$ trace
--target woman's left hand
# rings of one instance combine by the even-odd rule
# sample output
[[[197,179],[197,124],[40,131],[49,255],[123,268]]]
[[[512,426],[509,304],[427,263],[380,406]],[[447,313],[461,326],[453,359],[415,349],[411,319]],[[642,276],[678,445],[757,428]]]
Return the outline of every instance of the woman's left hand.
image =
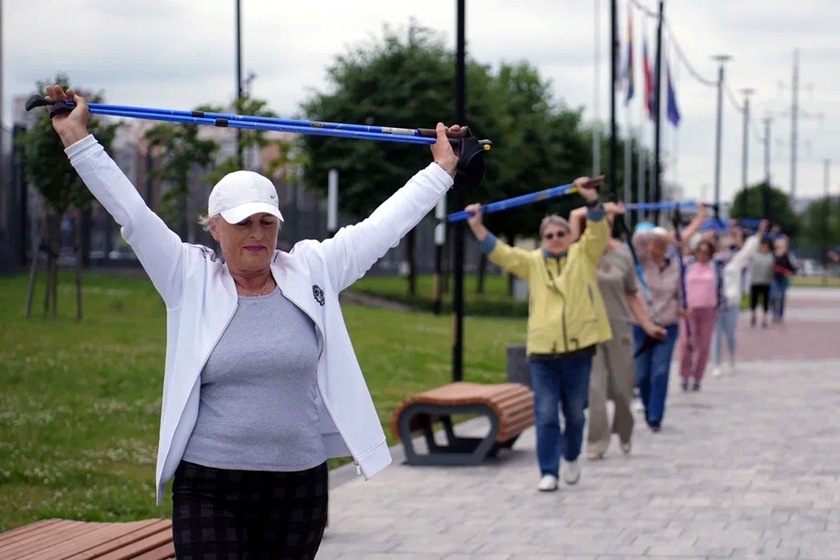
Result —
[[[456,132],[460,131],[461,126],[456,124],[447,128],[444,124],[439,122],[436,126],[437,141],[431,147],[431,149],[434,161],[451,176],[455,177],[456,169],[458,162],[458,155],[452,147],[450,140],[447,136],[447,131]]]

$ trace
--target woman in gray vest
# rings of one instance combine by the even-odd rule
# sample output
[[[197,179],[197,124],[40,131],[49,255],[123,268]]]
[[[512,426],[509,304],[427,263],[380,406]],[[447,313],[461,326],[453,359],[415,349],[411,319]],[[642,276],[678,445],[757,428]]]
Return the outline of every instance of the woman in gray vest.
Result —
[[[631,406],[635,384],[633,361],[633,317],[651,338],[660,339],[666,338],[666,331],[651,320],[639,295],[639,281],[631,255],[619,240],[611,239],[599,260],[597,274],[598,286],[602,296],[613,335],[612,339],[597,346],[596,354],[593,360],[589,391],[589,416],[587,446],[587,457],[590,461],[603,459],[608,448],[613,433],[618,435],[622,452],[629,455],[634,422]],[[581,234],[586,225],[584,212],[578,209],[571,213],[570,220],[575,239]],[[608,204],[604,207],[611,227],[616,216],[625,214],[623,205]],[[608,394],[614,402],[614,414],[612,424],[608,420],[607,403]]]

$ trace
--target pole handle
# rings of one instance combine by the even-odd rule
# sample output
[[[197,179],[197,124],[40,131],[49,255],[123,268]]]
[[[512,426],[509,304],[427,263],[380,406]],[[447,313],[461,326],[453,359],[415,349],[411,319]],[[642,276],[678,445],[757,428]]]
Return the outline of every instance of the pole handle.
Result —
[[[451,139],[460,139],[465,138],[470,136],[471,134],[469,127],[463,126],[458,132],[454,132],[447,130],[447,137]],[[435,129],[423,128],[417,128],[418,136],[425,137],[435,138],[437,134]]]

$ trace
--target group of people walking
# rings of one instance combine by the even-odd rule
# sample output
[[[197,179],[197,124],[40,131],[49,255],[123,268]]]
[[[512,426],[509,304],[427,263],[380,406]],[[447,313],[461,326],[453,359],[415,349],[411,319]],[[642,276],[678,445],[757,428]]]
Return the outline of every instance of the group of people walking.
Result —
[[[166,305],[167,342],[156,478],[158,504],[172,479],[173,531],[176,558],[315,558],[326,524],[328,499],[327,458],[352,456],[359,473],[370,479],[391,462],[386,439],[343,320],[338,295],[410,231],[453,186],[459,159],[447,135],[461,129],[437,124],[431,164],[417,173],[368,218],[324,241],[304,240],[287,252],[276,247],[283,221],[275,188],[269,179],[249,171],[231,172],[213,187],[202,224],[217,242],[221,255],[206,247],[184,243],[146,204],[134,186],[88,130],[90,112],[84,98],[57,85],[47,87],[48,101],[75,103],[70,113],[56,113],[52,122],[69,159],[87,187],[118,224]],[[621,204],[603,203],[585,178],[575,181],[586,205],[570,217],[548,216],[539,226],[542,248],[530,252],[499,241],[483,224],[480,205],[469,206],[469,225],[490,261],[529,281],[530,293],[527,345],[535,397],[539,490],[557,490],[559,473],[569,485],[579,481],[587,405],[590,410],[588,448],[590,458],[603,458],[613,433],[618,433],[622,452],[631,453],[633,387],[638,387],[649,427],[658,432],[664,415],[669,366],[681,319],[687,321],[681,373],[698,389],[708,352],[703,346],[717,321],[734,351],[733,315],[708,311],[716,305],[712,258],[718,250],[712,242],[700,242],[684,276],[680,271],[686,243],[676,243],[673,233],[657,227],[640,228],[631,241],[639,263],[610,234],[611,224],[625,213]],[[724,306],[736,306],[741,294],[730,282],[752,258],[755,302],[762,296],[769,275],[770,293],[783,299],[774,309],[781,320],[789,264],[777,249],[771,265],[750,253],[766,254],[758,239],[737,250],[723,269]],[[682,239],[692,238],[702,220],[701,214],[682,233]],[[605,409],[608,392],[617,406],[611,423]]]
[[[578,482],[586,427],[586,408],[589,412],[586,456],[591,460],[603,459],[615,433],[622,453],[630,454],[632,446],[634,396],[638,393],[646,423],[653,432],[660,432],[664,419],[673,352],[679,349],[679,373],[683,391],[699,391],[711,357],[713,375],[722,374],[723,346],[727,345],[729,370],[735,370],[737,319],[748,284],[753,311],[762,295],[765,309],[762,325],[767,325],[767,309],[772,305],[774,322],[782,321],[787,280],[795,268],[784,238],[776,238],[775,248],[767,237],[768,223],[763,220],[755,233],[745,239],[743,231],[733,226],[726,232],[700,232],[708,211],[702,204],[688,226],[676,225],[674,231],[645,222],[638,224],[628,245],[610,236],[611,229],[626,211],[621,204],[599,202],[595,193],[586,193],[586,206],[573,211],[568,220],[555,215],[544,218],[539,229],[541,247],[533,251],[510,246],[495,237],[484,225],[480,204],[468,205],[469,224],[480,248],[491,262],[528,282],[530,300],[526,347],[535,402],[539,491],[556,491],[560,478],[569,485]],[[614,402],[613,419],[608,418],[607,398]],[[580,178],[575,184],[582,187],[587,178]]]

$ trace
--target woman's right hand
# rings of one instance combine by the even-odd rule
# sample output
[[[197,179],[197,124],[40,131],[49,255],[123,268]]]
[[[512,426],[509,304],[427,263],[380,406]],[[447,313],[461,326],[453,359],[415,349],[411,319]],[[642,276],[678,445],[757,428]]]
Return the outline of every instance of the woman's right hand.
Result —
[[[61,113],[52,118],[53,127],[61,139],[64,146],[68,147],[89,135],[88,124],[90,117],[90,113],[86,100],[69,88],[65,91],[60,85],[51,85],[46,87],[47,98],[56,101],[67,101],[75,103],[76,107],[69,113]]]

